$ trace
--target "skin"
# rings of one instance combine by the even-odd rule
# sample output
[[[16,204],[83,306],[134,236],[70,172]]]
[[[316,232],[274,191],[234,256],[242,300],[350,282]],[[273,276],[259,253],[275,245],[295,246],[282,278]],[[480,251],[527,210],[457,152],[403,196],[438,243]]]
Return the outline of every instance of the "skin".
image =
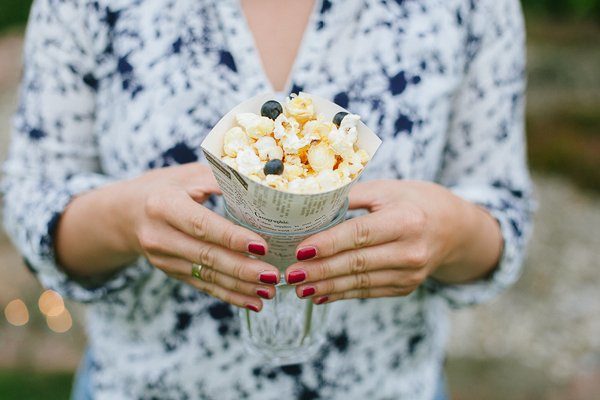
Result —
[[[297,284],[296,292],[299,297],[314,291],[310,296],[318,304],[344,299],[405,296],[413,292],[428,276],[447,283],[458,284],[482,278],[489,274],[497,264],[500,256],[503,242],[498,223],[488,212],[453,194],[447,189],[434,183],[415,181],[378,180],[355,184],[350,195],[350,209],[368,209],[368,214],[346,221],[335,227],[306,239],[298,246],[298,250],[312,248],[316,250],[316,257],[289,266],[286,271],[286,278],[294,271],[303,271],[306,276],[305,280]]]
[[[262,307],[261,297],[273,298],[275,286],[261,281],[261,275],[279,276],[276,268],[261,261],[246,257],[250,244],[261,245],[268,251],[265,241],[257,234],[231,223],[202,205],[211,194],[221,194],[209,168],[195,163],[150,171],[136,178],[107,185],[75,197],[64,211],[57,228],[55,245],[58,260],[68,274],[77,279],[88,280],[105,279],[142,256],[169,276],[234,305],[260,311]],[[366,208],[370,214],[349,221],[305,240],[297,249],[314,247],[317,257],[290,266],[286,272],[302,269],[308,278],[297,286],[298,296],[309,286],[316,290],[312,300],[318,303],[356,297],[404,296],[410,293],[428,276],[450,283],[463,283],[486,276],[497,264],[502,249],[502,240],[497,222],[484,210],[455,196],[448,190],[432,183],[401,181],[372,181],[367,184],[357,184],[350,194],[351,208]],[[275,90],[284,90],[314,1],[242,0],[242,6],[270,81]],[[191,277],[191,263],[202,263],[201,280]]]

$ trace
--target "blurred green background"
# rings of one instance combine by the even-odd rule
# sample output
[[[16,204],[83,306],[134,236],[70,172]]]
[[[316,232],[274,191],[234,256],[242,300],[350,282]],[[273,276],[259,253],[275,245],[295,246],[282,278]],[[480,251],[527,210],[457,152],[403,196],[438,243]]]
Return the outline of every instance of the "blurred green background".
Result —
[[[453,315],[454,333],[450,342],[447,368],[453,399],[526,399],[573,400],[594,399],[600,391],[600,345],[598,341],[600,306],[599,284],[600,168],[600,0],[524,0],[523,5],[527,19],[529,80],[527,114],[528,151],[540,202],[540,210],[536,218],[536,229],[523,279],[506,295],[488,305],[458,312]],[[21,327],[10,326],[0,314],[0,399],[67,399],[73,372],[85,343],[81,322],[82,314],[79,305],[66,303],[74,318],[73,327],[63,334],[50,329],[36,304],[42,289],[21,265],[20,258],[4,235],[0,233],[0,309],[16,298],[22,298],[29,308],[29,322]],[[31,0],[0,0],[0,134],[4,156],[8,132],[8,118],[14,109],[18,76],[21,40]]]

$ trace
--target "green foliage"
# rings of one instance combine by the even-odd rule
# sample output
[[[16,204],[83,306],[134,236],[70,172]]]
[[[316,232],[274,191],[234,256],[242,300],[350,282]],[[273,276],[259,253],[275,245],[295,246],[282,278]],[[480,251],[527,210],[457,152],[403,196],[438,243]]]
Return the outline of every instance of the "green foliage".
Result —
[[[561,17],[590,18],[600,18],[600,0],[522,0],[523,6],[528,12],[538,14],[543,14]],[[29,10],[32,0],[1,0],[0,11],[0,30],[10,27],[17,26],[22,26],[27,20]]]
[[[70,396],[72,381],[72,373],[46,373],[26,371],[0,371],[0,397],[4,400],[41,399],[48,400],[61,400],[68,399]]]
[[[598,156],[600,152],[600,114],[595,107],[580,107],[570,108],[566,106],[561,109],[556,109],[544,115],[528,114],[527,123],[528,155],[531,166],[536,170],[566,176],[581,187],[596,191],[600,191],[600,160]]]
[[[0,30],[11,27],[20,26],[24,25],[27,20],[32,0],[0,0]]]
[[[584,17],[591,18],[596,18],[600,17],[600,0],[522,0],[523,6],[525,9],[533,13],[538,13],[547,14],[560,17],[575,17],[580,18]]]

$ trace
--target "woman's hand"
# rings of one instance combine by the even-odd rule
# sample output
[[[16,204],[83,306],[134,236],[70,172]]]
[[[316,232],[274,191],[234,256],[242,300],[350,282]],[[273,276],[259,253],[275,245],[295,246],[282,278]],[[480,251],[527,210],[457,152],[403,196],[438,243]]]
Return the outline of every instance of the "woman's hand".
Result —
[[[185,282],[209,294],[234,305],[259,311],[263,305],[259,297],[270,298],[274,296],[274,286],[279,280],[279,270],[267,263],[247,257],[244,253],[266,254],[267,244],[258,234],[234,224],[200,204],[212,193],[220,193],[212,172],[208,167],[198,164],[189,164],[181,166],[152,171],[132,182],[137,193],[133,198],[135,204],[130,207],[137,210],[130,220],[132,236],[130,242],[134,249],[146,256],[152,264],[164,271],[167,275]],[[202,265],[199,279],[191,276],[192,262]]]
[[[75,276],[91,278],[113,272],[143,255],[155,266],[173,278],[178,279],[228,303],[258,311],[263,307],[260,298],[273,298],[275,291],[274,285],[279,281],[279,270],[264,262],[247,257],[244,253],[266,254],[267,243],[257,234],[236,225],[202,205],[209,195],[220,192],[213,175],[208,167],[196,163],[154,170],[131,180],[118,182],[84,194],[74,199],[60,220],[57,247],[61,263]],[[199,279],[192,276],[192,262],[202,265]]]
[[[296,292],[299,297],[312,297],[317,304],[343,299],[403,296],[410,294],[429,276],[451,283],[464,282],[482,277],[489,273],[497,263],[502,249],[502,237],[496,220],[483,209],[456,196],[441,186],[426,182],[390,180],[382,180],[356,184],[350,195],[350,208],[368,208],[369,214],[348,220],[337,226],[308,238],[298,246],[297,257],[301,262],[291,265],[286,271],[287,282],[297,284]]]

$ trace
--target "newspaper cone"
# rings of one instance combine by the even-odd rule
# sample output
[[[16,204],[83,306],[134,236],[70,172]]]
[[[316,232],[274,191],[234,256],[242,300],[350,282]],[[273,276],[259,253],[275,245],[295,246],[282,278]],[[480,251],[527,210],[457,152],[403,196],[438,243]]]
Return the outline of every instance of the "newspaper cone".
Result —
[[[314,194],[299,194],[283,192],[261,184],[239,173],[221,161],[224,134],[232,127],[236,125],[235,116],[243,112],[258,112],[264,102],[279,97],[273,94],[263,94],[245,101],[232,109],[219,121],[203,141],[201,147],[221,189],[229,212],[238,220],[257,229],[272,232],[305,232],[315,230],[328,224],[336,217],[346,201],[350,188],[358,176],[353,181],[342,187],[326,192]],[[382,141],[361,121],[357,127],[358,135],[357,146],[369,153],[371,160]],[[338,112],[347,110],[323,98],[302,92],[303,96],[311,98],[319,114],[323,114],[326,118],[330,119]]]

